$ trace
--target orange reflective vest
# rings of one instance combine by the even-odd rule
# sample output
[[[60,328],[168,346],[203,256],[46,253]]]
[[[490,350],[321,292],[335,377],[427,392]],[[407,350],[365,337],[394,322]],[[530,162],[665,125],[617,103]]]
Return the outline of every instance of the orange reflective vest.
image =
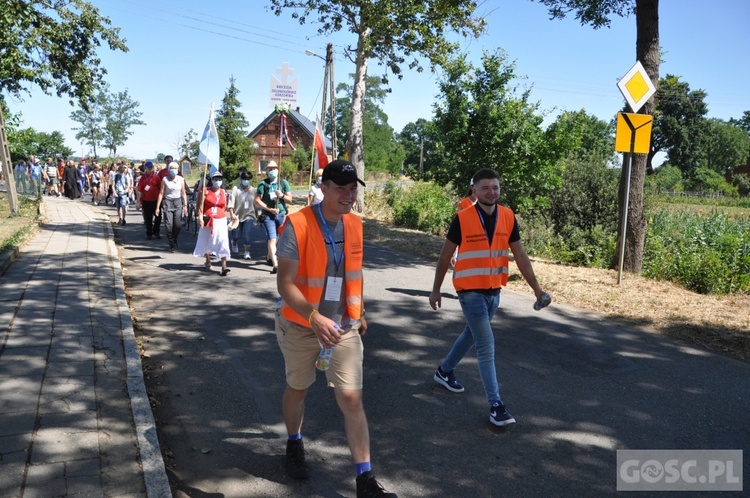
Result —
[[[507,284],[508,274],[509,238],[513,229],[514,221],[513,211],[503,206],[497,205],[497,218],[491,247],[477,209],[465,209],[457,213],[461,229],[461,243],[459,247],[453,274],[453,283],[456,291],[482,290],[497,289]]]
[[[476,205],[474,201],[473,203],[470,197],[466,197],[460,201],[458,205],[458,211],[460,211],[473,206]]]
[[[292,223],[297,242],[299,257],[299,264],[295,284],[312,307],[318,308],[322,297],[326,277],[325,273],[328,259],[325,242],[316,218],[311,208],[307,207],[295,213],[288,215],[285,223]],[[343,216],[344,228],[344,254],[346,314],[353,319],[360,319],[363,305],[362,297],[363,227],[361,219],[352,214],[347,214]],[[281,312],[286,319],[306,327],[310,326],[307,318],[300,315],[282,301]]]

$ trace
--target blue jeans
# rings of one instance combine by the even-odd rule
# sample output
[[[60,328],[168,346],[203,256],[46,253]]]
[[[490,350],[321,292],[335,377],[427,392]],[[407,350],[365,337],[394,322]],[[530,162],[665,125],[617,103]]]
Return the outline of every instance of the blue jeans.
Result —
[[[251,244],[251,230],[253,223],[252,219],[247,220],[239,223],[238,228],[230,232],[232,239],[235,243],[239,243],[240,239],[242,241],[244,246],[249,248]]]
[[[286,215],[285,213],[281,213],[277,215],[268,214],[263,223],[268,239],[277,239],[278,235],[278,228],[284,223]]]
[[[483,384],[488,402],[492,405],[502,402],[498,384],[495,363],[495,343],[491,323],[499,304],[499,295],[486,295],[481,292],[458,292],[458,298],[467,322],[464,328],[440,366],[444,372],[452,372],[472,346],[476,347],[479,371]]]

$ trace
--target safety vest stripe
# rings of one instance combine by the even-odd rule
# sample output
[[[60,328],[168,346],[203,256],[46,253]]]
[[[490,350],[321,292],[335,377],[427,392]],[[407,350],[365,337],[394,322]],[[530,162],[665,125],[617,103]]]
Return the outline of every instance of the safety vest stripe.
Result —
[[[348,281],[361,280],[363,276],[362,270],[353,270],[351,271],[346,271],[345,273],[345,277],[346,281]]]
[[[300,286],[311,288],[322,288],[326,280],[323,278],[312,277],[304,275],[297,275],[295,279],[295,285]]]
[[[476,276],[497,275],[504,274],[508,274],[508,266],[500,267],[489,268],[485,267],[481,268],[470,268],[465,270],[457,271],[453,273],[453,279],[457,279]]]
[[[346,297],[346,302],[348,306],[360,306],[362,303],[362,299],[360,295],[352,295]]]
[[[473,251],[459,252],[457,260],[461,260],[481,258],[491,257],[494,258],[501,257],[505,257],[509,256],[509,250],[496,250],[498,251],[481,250]]]

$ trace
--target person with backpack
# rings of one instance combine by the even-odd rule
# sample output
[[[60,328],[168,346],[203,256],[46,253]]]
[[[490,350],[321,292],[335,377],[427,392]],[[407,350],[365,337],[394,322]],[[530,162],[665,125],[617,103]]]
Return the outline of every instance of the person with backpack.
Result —
[[[279,167],[273,160],[266,165],[266,177],[257,187],[255,199],[255,206],[262,211],[257,220],[263,224],[267,237],[267,263],[273,266],[271,273],[276,274],[278,270],[278,260],[276,254],[276,246],[279,230],[285,221],[288,210],[286,206],[292,203],[291,187],[287,181],[279,178]]]

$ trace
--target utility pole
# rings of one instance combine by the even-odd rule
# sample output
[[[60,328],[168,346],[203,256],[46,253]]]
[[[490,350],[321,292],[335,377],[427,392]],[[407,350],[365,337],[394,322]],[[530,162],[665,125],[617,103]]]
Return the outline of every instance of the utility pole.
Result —
[[[322,93],[322,103],[320,117],[321,123],[321,128],[325,133],[325,126],[326,116],[328,109],[328,99],[330,95],[331,131],[332,154],[335,161],[337,154],[336,117],[335,94],[334,71],[333,43],[328,43],[325,58],[309,50],[305,50],[305,54],[317,57],[325,61],[325,69]]]
[[[333,45],[334,44],[330,43],[327,46],[326,65],[327,69],[326,71],[329,77],[330,97],[331,122],[332,152],[333,161],[337,159],[337,137],[336,116],[335,95],[334,68]]]
[[[2,161],[3,174],[4,174],[6,186],[6,190],[9,200],[11,214],[15,214],[19,212],[18,198],[16,188],[15,179],[12,168],[3,113],[0,109],[0,161]]]
[[[420,172],[420,180],[424,180],[423,159],[423,149],[424,141],[423,137],[420,137],[420,158],[419,162]]]

